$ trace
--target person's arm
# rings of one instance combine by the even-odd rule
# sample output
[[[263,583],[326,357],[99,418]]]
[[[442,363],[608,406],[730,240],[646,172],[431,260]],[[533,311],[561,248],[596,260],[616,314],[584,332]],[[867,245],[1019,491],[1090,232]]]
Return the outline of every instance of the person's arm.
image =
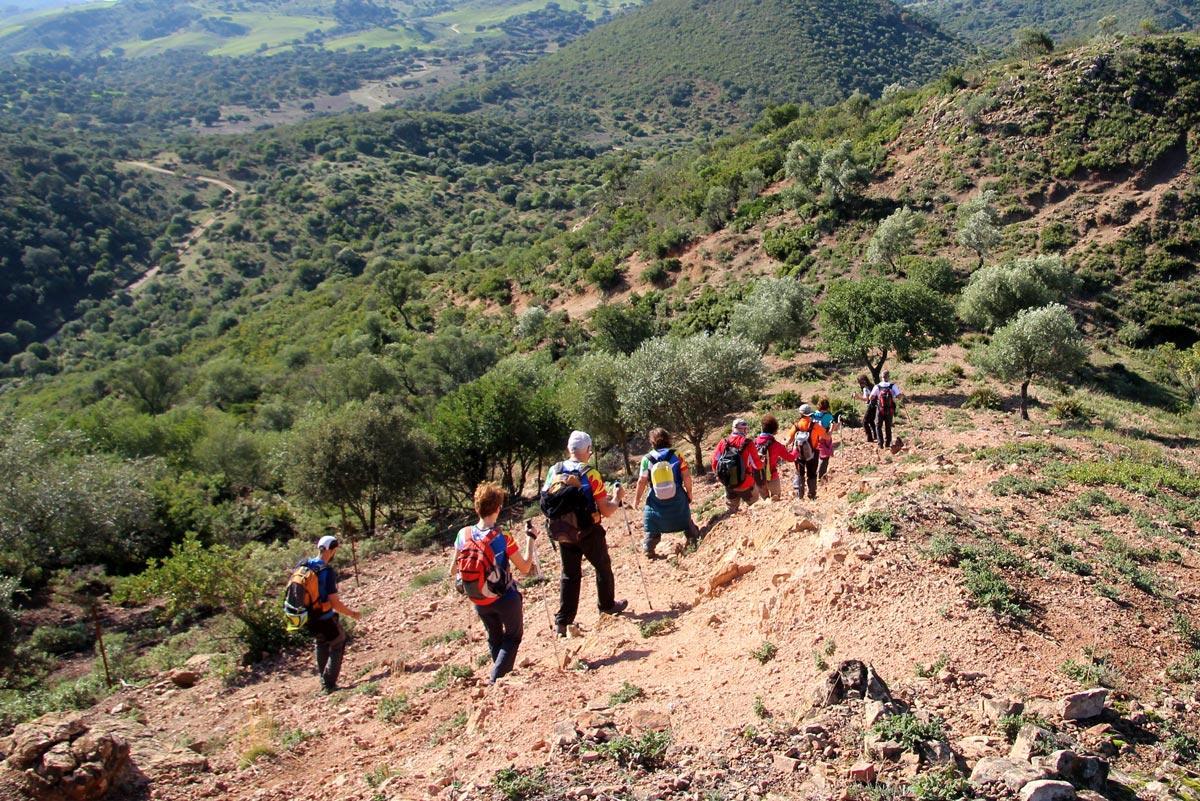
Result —
[[[523,575],[527,575],[533,570],[533,559],[534,537],[531,535],[527,536],[523,553],[516,545],[511,536],[506,534],[509,542],[507,554],[512,563]]]
[[[692,500],[692,478],[691,473],[686,464],[686,462],[681,462],[681,469],[683,488],[689,502]]]
[[[351,609],[341,602],[338,593],[333,593],[328,596],[328,601],[335,612],[352,618],[356,620],[361,619],[361,613]]]
[[[797,453],[793,450],[786,447],[773,438],[768,455],[768,456],[783,461],[794,461],[799,458]]]
[[[615,499],[609,497],[604,483],[596,473],[596,479],[593,483],[593,495],[598,510],[602,517],[612,517],[619,509],[623,494],[623,488],[618,486]],[[590,472],[584,479],[592,481]]]
[[[635,509],[641,506],[642,500],[649,484],[649,478],[647,473],[640,473],[635,491],[635,497],[633,505]]]
[[[893,396],[898,399],[903,394],[897,384],[892,384],[892,390]]]

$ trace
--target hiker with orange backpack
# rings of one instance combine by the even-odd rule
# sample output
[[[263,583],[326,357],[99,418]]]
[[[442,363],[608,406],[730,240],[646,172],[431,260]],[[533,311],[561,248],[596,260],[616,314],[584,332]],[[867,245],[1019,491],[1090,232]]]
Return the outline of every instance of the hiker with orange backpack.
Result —
[[[820,460],[819,453],[820,444],[829,437],[828,432],[815,417],[816,410],[808,403],[800,405],[800,417],[789,430],[786,443],[797,455],[793,486],[800,500],[805,499],[805,486],[807,482],[807,495],[810,500],[816,499],[818,469]]]
[[[739,418],[735,420],[730,434],[719,442],[712,456],[712,468],[725,488],[725,493],[728,512],[732,514],[737,512],[743,500],[749,506],[758,500],[757,486],[755,480],[755,472],[763,469],[756,449],[748,436],[748,423],[743,419]]]
[[[672,448],[672,438],[664,428],[654,428],[649,433],[651,449],[641,460],[634,502],[634,509],[641,505],[642,497],[646,498],[643,516],[644,529],[643,552],[647,558],[655,558],[655,550],[664,533],[684,532],[688,545],[696,546],[700,537],[700,531],[691,514],[692,478],[686,460]]]
[[[343,604],[338,594],[337,573],[331,564],[339,546],[337,538],[326,534],[317,541],[318,557],[301,560],[297,565],[287,588],[284,605],[289,630],[307,629],[315,638],[316,672],[320,678],[322,690],[327,694],[336,691],[347,637],[338,615],[345,615],[358,621],[362,615]]]
[[[884,370],[882,374],[882,380],[873,388],[869,397],[877,403],[877,415],[876,420],[878,447],[881,449],[892,446],[892,431],[897,402],[902,393],[897,385],[890,381],[890,371]]]
[[[775,416],[768,414],[762,418],[761,429],[754,442],[756,451],[762,466],[758,473],[757,482],[763,497],[776,501],[782,500],[781,479],[779,465],[783,462],[794,462],[798,455],[787,448],[776,439],[779,424]]]
[[[471,601],[485,629],[492,662],[488,683],[492,683],[512,671],[523,634],[523,598],[509,563],[527,575],[533,570],[534,533],[528,527],[524,553],[520,550],[514,539],[496,525],[505,499],[505,491],[494,483],[486,482],[477,486],[474,495],[474,507],[478,517],[477,522],[460,530],[456,536],[452,569],[456,589]]]

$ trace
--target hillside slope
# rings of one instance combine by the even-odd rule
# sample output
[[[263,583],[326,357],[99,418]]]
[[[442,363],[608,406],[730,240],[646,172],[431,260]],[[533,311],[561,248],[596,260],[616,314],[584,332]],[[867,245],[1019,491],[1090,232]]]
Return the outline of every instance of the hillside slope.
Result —
[[[906,13],[887,0],[840,0],[830,3],[807,0],[766,0],[751,4],[722,0],[658,0],[594,31],[508,80],[516,92],[539,100],[602,108],[633,118],[724,121],[743,118],[768,104],[806,101],[821,105],[833,103],[857,89],[874,96],[891,83],[923,83],[965,54],[963,46],[919,16]]]

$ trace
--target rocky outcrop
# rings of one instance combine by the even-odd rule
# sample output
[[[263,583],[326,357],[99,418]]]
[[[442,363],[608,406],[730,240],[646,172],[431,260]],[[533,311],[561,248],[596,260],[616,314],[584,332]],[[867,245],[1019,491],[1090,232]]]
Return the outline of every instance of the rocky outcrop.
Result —
[[[858,660],[847,660],[830,672],[814,690],[812,702],[814,707],[824,707],[836,705],[846,700],[868,699],[886,703],[891,701],[891,694],[885,682],[878,676],[873,667]]]
[[[0,776],[0,797],[36,799],[40,801],[88,801],[101,798],[114,786],[129,763],[130,748],[126,739],[119,734],[87,725],[79,713],[56,713],[16,727],[11,736],[0,742],[0,752],[5,755],[4,769]]]

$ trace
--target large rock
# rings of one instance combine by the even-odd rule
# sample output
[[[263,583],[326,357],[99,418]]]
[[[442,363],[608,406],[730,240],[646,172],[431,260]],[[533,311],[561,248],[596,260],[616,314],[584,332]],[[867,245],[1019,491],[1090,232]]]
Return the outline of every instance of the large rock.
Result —
[[[1049,753],[1053,742],[1053,735],[1049,731],[1031,723],[1026,723],[1019,730],[1009,754],[1009,759],[1020,762],[1030,761],[1036,755]]]
[[[994,723],[1002,717],[1021,714],[1024,710],[1024,705],[1021,701],[1007,697],[997,697],[981,696],[979,708],[981,716],[985,722]]]
[[[1068,782],[1056,780],[1036,780],[1026,784],[1020,789],[1019,796],[1021,801],[1075,801],[1076,794],[1073,786]]]
[[[7,755],[4,765],[7,770],[0,775],[0,798],[30,797],[43,801],[88,801],[105,796],[118,780],[129,762],[130,748],[126,740],[117,733],[91,729],[78,713],[56,713],[18,726],[0,749]]]
[[[730,583],[746,573],[753,571],[755,566],[750,563],[739,563],[739,550],[735,547],[726,553],[711,576],[708,581],[708,590],[710,594],[715,592],[722,587]]]
[[[814,690],[812,703],[814,707],[824,707],[838,704],[847,699],[868,699],[887,703],[891,701],[891,694],[885,682],[878,676],[873,667],[858,660],[846,660],[829,673]]]
[[[1106,688],[1096,688],[1071,694],[1062,699],[1060,703],[1060,712],[1063,720],[1085,720],[1097,717],[1103,713],[1108,693]]]
[[[1036,780],[1048,778],[1047,772],[1026,762],[1019,762],[1003,757],[985,757],[976,764],[968,781],[979,790],[989,785],[1003,785],[1013,792],[1017,792],[1028,783]]]
[[[1036,758],[1034,764],[1052,774],[1068,781],[1075,785],[1099,791],[1104,790],[1107,785],[1109,766],[1108,762],[1098,757],[1080,755],[1070,750],[1063,749],[1055,751],[1048,756]]]

